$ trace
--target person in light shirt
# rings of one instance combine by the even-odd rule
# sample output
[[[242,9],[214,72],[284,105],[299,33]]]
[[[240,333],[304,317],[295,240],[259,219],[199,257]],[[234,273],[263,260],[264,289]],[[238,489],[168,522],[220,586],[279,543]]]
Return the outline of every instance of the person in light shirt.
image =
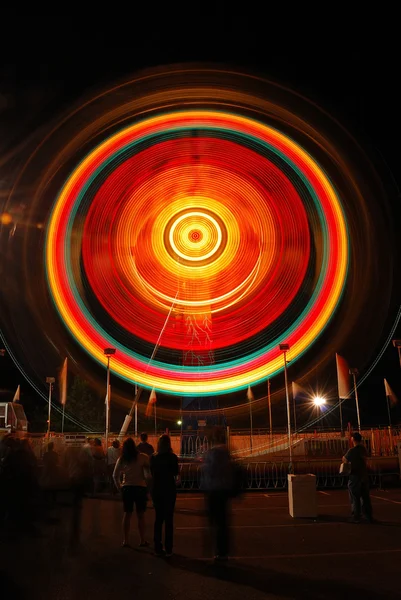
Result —
[[[139,536],[140,536],[140,547],[145,547],[150,545],[145,538],[145,515],[147,500],[147,480],[150,476],[149,463],[149,457],[139,452],[133,438],[127,438],[123,445],[121,457],[118,459],[113,472],[113,478],[117,489],[121,489],[123,502],[124,513],[122,526],[123,532],[123,547],[130,547],[129,537],[130,531],[131,517],[133,512],[134,504],[136,508]]]
[[[120,448],[120,443],[118,440],[114,440],[111,446],[107,450],[107,468],[110,485],[112,493],[114,494],[118,491],[114,484],[113,475],[114,469],[118,459],[121,453]]]

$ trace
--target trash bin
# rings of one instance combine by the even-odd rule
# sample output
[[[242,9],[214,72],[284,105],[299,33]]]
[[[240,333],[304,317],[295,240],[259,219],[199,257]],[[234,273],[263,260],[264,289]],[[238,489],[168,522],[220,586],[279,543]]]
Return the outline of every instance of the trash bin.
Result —
[[[317,518],[317,503],[316,480],[316,476],[312,474],[297,475],[289,474],[288,479],[289,511],[292,518]]]

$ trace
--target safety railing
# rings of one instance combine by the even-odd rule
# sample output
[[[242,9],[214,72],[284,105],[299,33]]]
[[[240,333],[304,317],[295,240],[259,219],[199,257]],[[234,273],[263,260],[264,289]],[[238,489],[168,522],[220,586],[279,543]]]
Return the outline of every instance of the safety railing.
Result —
[[[289,473],[300,474],[315,474],[317,487],[325,489],[330,488],[341,488],[347,485],[348,478],[339,473],[339,460],[318,460],[314,459],[294,462],[291,466],[288,461],[254,462],[241,462],[243,473],[242,486],[244,490],[286,490]],[[375,458],[369,460],[368,466],[370,483],[374,487],[381,487],[384,479],[389,483],[399,483],[400,475],[398,460],[394,458]],[[188,491],[201,489],[202,471],[202,463],[180,463],[180,490]]]

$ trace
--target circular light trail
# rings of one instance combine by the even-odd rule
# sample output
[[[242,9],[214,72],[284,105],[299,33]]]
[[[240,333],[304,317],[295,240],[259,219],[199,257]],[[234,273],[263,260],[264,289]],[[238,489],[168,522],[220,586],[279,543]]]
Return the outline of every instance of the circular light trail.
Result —
[[[97,362],[104,364],[103,347],[110,346],[118,348],[112,367],[115,374],[129,381],[175,394],[197,396],[223,393],[251,385],[277,373],[283,366],[278,343],[290,343],[292,362],[310,348],[333,316],[345,285],[349,259],[347,227],[341,201],[324,170],[296,141],[263,122],[225,110],[167,111],[127,125],[94,147],[68,177],[54,204],[47,230],[45,258],[49,289],[60,316],[72,336]],[[196,331],[190,343],[196,344],[196,332],[207,338],[214,360],[194,366],[166,360],[168,351],[176,355],[188,348],[187,330],[196,322]],[[160,343],[160,351],[153,362],[138,349],[143,343],[150,349]]]

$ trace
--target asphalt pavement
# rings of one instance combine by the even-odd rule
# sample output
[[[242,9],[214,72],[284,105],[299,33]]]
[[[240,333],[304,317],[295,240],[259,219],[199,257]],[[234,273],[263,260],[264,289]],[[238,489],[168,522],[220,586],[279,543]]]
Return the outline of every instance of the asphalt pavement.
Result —
[[[81,514],[72,510],[68,495],[63,496],[55,508],[43,514],[33,530],[18,532],[11,526],[1,532],[0,579],[0,596],[8,599],[97,600],[121,598],[171,599],[246,600],[263,598],[296,599],[379,598],[401,599],[401,490],[372,490],[372,498],[376,524],[353,524],[348,522],[350,509],[346,490],[318,491],[318,519],[293,519],[288,513],[288,498],[285,492],[250,493],[233,502],[232,527],[232,550],[229,562],[221,565],[212,562],[213,551],[201,493],[178,495],[175,519],[174,556],[169,560],[153,557],[151,548],[139,549],[136,528],[132,530],[132,548],[121,548],[121,526],[122,508],[120,500],[103,497],[85,499]],[[151,542],[154,511],[151,507],[147,512],[147,534]]]

